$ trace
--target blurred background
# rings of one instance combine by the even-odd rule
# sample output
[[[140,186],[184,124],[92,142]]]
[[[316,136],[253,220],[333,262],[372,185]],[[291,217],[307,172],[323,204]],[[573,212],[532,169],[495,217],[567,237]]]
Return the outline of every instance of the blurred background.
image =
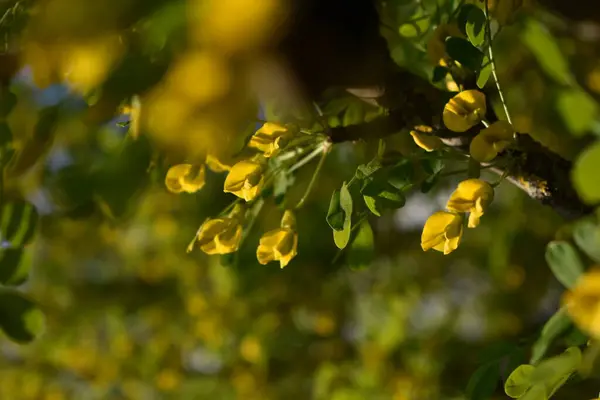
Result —
[[[28,249],[31,276],[22,288],[43,310],[47,323],[42,336],[27,346],[0,339],[0,399],[119,399],[330,399],[463,400],[469,377],[489,356],[511,354],[502,372],[505,377],[524,359],[541,325],[556,311],[562,290],[544,262],[544,246],[558,234],[565,221],[506,182],[498,188],[493,205],[477,230],[467,230],[460,248],[449,256],[420,250],[420,235],[425,219],[442,207],[462,176],[447,177],[429,194],[413,193],[403,208],[369,220],[372,229],[361,236],[360,254],[333,262],[338,252],[325,219],[331,194],[364,160],[370,143],[337,144],[306,206],[298,212],[299,254],[284,270],[276,264],[258,265],[255,251],[261,234],[277,225],[282,213],[269,200],[236,258],[208,257],[198,250],[186,254],[186,248],[201,223],[235,199],[222,191],[225,175],[207,171],[206,187],[194,194],[172,194],[163,187],[167,166],[211,151],[223,157],[243,141],[243,132],[256,129],[259,99],[265,94],[265,77],[280,76],[263,45],[290,13],[276,0],[168,1],[0,0],[0,37],[5,37],[6,54],[19,56],[19,71],[9,84],[19,100],[8,118],[17,149],[30,149],[44,158],[21,159],[23,174],[7,182],[7,190],[20,192],[40,213],[39,233]],[[528,2],[496,36],[495,47],[499,74],[516,128],[570,159],[599,132],[598,103],[600,96],[600,20],[591,12],[573,16],[560,9]],[[426,49],[437,25],[447,21],[461,0],[391,0],[378,2],[383,30],[394,61],[429,80],[433,66]],[[59,108],[53,141],[31,141],[40,110]],[[599,389],[581,382],[561,389],[555,399],[592,399]],[[301,170],[291,191],[300,196],[313,171],[310,166]],[[417,149],[402,137],[390,139],[390,146]],[[143,96],[142,117],[136,114],[134,97]],[[340,108],[340,124],[348,110]],[[506,398],[499,387],[497,399]]]

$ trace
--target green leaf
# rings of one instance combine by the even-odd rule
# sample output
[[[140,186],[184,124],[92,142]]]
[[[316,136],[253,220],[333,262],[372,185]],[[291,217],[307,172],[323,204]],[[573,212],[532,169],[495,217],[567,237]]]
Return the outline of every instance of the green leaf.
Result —
[[[543,385],[536,385],[529,389],[523,396],[519,397],[519,400],[548,400],[548,395],[546,389]]]
[[[582,363],[582,355],[581,350],[577,347],[570,347],[563,353],[559,355],[543,361],[536,367],[531,377],[531,383],[543,385],[546,389],[546,393],[551,395],[567,381],[570,376]]]
[[[514,398],[518,398],[524,394],[532,385],[531,378],[535,369],[532,365],[524,364],[518,367],[510,374],[505,383],[504,388],[505,392],[509,397]]]
[[[0,232],[3,241],[9,242],[12,247],[22,247],[29,243],[32,239],[36,230],[38,219],[38,214],[34,206],[27,202],[20,200],[16,200],[5,203],[1,210],[0,217]]]
[[[377,171],[382,168],[381,163],[377,157],[368,163],[359,165],[355,173],[355,177],[357,180],[361,180],[371,175]]]
[[[473,12],[478,11],[476,10],[482,11],[476,5],[472,4],[465,4],[460,7],[458,12],[457,19],[457,23],[460,30],[464,35],[468,35],[467,34],[466,26],[469,20],[469,15]]]
[[[337,247],[341,249],[345,248],[348,243],[350,238],[352,209],[353,211],[352,197],[348,189],[346,182],[344,182],[342,186],[340,191],[339,202],[341,207],[344,212],[344,220],[343,229],[339,231],[334,230],[334,241]]]
[[[479,46],[483,44],[485,40],[486,23],[487,21],[486,17],[483,11],[479,7],[474,7],[469,11],[466,22],[465,27],[466,34],[470,42],[475,46]]]
[[[582,199],[586,202],[593,204],[600,202],[600,184],[598,184],[598,171],[600,171],[600,139],[582,152],[575,162],[572,172],[572,179],[575,187]]]
[[[432,78],[432,82],[435,83],[442,81],[445,78],[449,71],[448,68],[444,67],[445,66],[437,65],[433,70]]]
[[[0,250],[0,283],[4,285],[20,285],[26,280],[31,266],[31,260],[29,253],[25,253],[24,249],[18,248],[4,248]]]
[[[561,91],[558,96],[557,101],[557,110],[569,131],[576,136],[581,136],[587,133],[596,119],[598,112],[598,106],[592,97],[579,88],[574,88]]]
[[[25,297],[20,293],[16,291],[7,289],[0,289],[0,328],[13,340],[22,343],[26,343],[31,341],[42,332],[44,325],[44,317],[42,313],[33,302]]]
[[[465,67],[473,71],[477,71],[480,67],[484,56],[482,52],[476,48],[468,41],[464,39],[456,37],[448,37],[445,42],[447,54],[453,59]]]
[[[534,55],[543,71],[550,77],[560,84],[569,85],[574,81],[567,59],[562,53],[554,38],[546,27],[534,19],[528,19],[522,32],[521,37],[523,41]]]
[[[584,219],[577,223],[574,229],[573,238],[578,247],[595,262],[600,263],[600,227],[590,219]]]
[[[330,227],[335,231],[339,231],[343,230],[345,218],[344,212],[340,204],[340,190],[336,189],[332,194],[326,219]]]
[[[354,270],[361,270],[366,268],[370,265],[374,258],[375,253],[374,246],[374,237],[372,229],[368,221],[366,220],[361,223],[357,233],[348,251],[347,260],[348,258],[349,267]]]
[[[579,278],[584,272],[584,268],[580,258],[575,248],[565,241],[551,241],[546,248],[545,258],[556,279],[563,284],[566,288],[570,288],[574,286]]]
[[[468,400],[489,400],[494,393],[500,379],[500,367],[498,362],[491,362],[481,366],[474,372],[469,381],[466,390]]]
[[[363,105],[357,101],[350,103],[344,114],[342,122],[343,126],[355,125],[364,122],[365,116],[365,109]]]
[[[532,351],[532,355],[530,361],[531,364],[537,364],[543,357],[553,341],[569,329],[573,325],[565,309],[561,308],[548,320],[542,329],[540,336],[533,346]]]
[[[483,58],[482,63],[477,76],[477,85],[480,89],[484,88],[492,72],[492,66],[487,55],[486,54]]]

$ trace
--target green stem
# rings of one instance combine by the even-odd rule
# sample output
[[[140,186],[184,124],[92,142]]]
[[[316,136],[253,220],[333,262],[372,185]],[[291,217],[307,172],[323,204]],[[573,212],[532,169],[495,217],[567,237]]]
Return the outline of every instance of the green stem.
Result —
[[[330,146],[329,142],[325,141],[309,154],[304,158],[299,161],[290,168],[288,172],[291,173],[305,165],[321,154],[321,153],[325,148]]]
[[[295,207],[296,210],[302,207],[310,194],[314,185],[323,166],[326,158],[332,145],[328,145],[326,146],[322,146],[322,154],[318,164],[306,189],[302,197]],[[324,142],[327,143],[329,142]]]
[[[488,40],[488,50],[489,60],[491,64],[492,71],[492,75],[494,79],[497,89],[502,104],[506,115],[507,120],[511,125],[512,122],[500,83],[498,77],[496,67],[495,59],[493,55],[493,51],[492,47],[493,40],[491,32],[490,20],[489,11],[489,0],[485,0],[486,31],[486,35]]]

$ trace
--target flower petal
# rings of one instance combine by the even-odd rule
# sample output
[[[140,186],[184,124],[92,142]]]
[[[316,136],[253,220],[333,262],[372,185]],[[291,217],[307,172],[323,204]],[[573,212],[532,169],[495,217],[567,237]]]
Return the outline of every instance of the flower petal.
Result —
[[[477,90],[466,90],[458,94],[448,101],[444,108],[443,115],[443,120],[446,127],[450,130],[456,132],[464,132],[480,122],[485,115],[486,111],[486,99],[484,94]]]

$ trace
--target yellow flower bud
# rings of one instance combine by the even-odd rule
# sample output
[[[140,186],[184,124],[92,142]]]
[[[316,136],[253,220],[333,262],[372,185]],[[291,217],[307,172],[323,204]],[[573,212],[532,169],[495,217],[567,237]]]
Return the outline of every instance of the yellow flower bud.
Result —
[[[231,169],[224,183],[224,191],[231,193],[247,201],[253,200],[260,192],[264,183],[264,167],[261,162],[253,160],[244,160],[235,164]]]
[[[449,36],[456,37],[464,37],[457,24],[441,24],[434,30],[433,34],[427,43],[427,53],[430,60],[434,65],[438,65],[447,66],[449,59],[446,53],[445,46],[445,41]]]
[[[200,229],[197,236],[197,241],[202,251],[210,255],[217,254],[226,254],[234,252],[238,250],[242,236],[242,228],[241,223],[243,219],[244,210],[242,206],[237,205],[228,217],[212,219],[210,219],[203,224]]]
[[[593,338],[597,339],[600,338],[600,268],[597,266],[581,277],[577,284],[563,295],[562,302],[571,318],[578,327]]]
[[[464,132],[479,123],[485,116],[487,110],[486,103],[486,98],[484,94],[477,90],[467,90],[457,94],[445,105],[443,113],[443,120],[446,127],[450,130],[456,132]]]
[[[190,164],[180,164],[173,166],[168,170],[165,180],[165,184],[168,190],[173,193],[179,193],[183,192],[192,193],[201,190],[205,183],[205,169],[204,164],[197,168]]]
[[[442,252],[446,255],[457,249],[463,233],[463,217],[459,214],[443,211],[439,211],[430,216],[426,222],[421,237],[421,246],[424,251],[431,249]]]
[[[411,130],[410,133],[413,139],[418,146],[423,149],[429,152],[434,151],[442,147],[443,143],[440,138],[432,135],[426,134],[432,132],[432,127],[426,126],[418,125],[420,126],[415,126],[415,130]]]
[[[470,179],[460,182],[457,189],[451,195],[446,207],[450,211],[465,213],[469,211],[468,228],[475,228],[479,223],[481,217],[487,209],[489,205],[493,200],[494,196],[494,190],[490,184],[480,179]]]
[[[477,162],[488,162],[492,160],[510,144],[514,134],[514,130],[511,124],[505,121],[498,121],[484,129],[471,141],[470,148],[470,154]]]
[[[272,261],[279,261],[282,269],[296,256],[297,252],[298,237],[295,228],[295,218],[291,211],[286,211],[281,222],[281,228],[269,231],[261,237],[257,251],[257,258],[260,263],[264,265]]]
[[[252,137],[248,145],[249,147],[258,149],[263,152],[265,157],[272,157],[281,149],[286,146],[290,135],[286,128],[274,123],[266,122]]]

